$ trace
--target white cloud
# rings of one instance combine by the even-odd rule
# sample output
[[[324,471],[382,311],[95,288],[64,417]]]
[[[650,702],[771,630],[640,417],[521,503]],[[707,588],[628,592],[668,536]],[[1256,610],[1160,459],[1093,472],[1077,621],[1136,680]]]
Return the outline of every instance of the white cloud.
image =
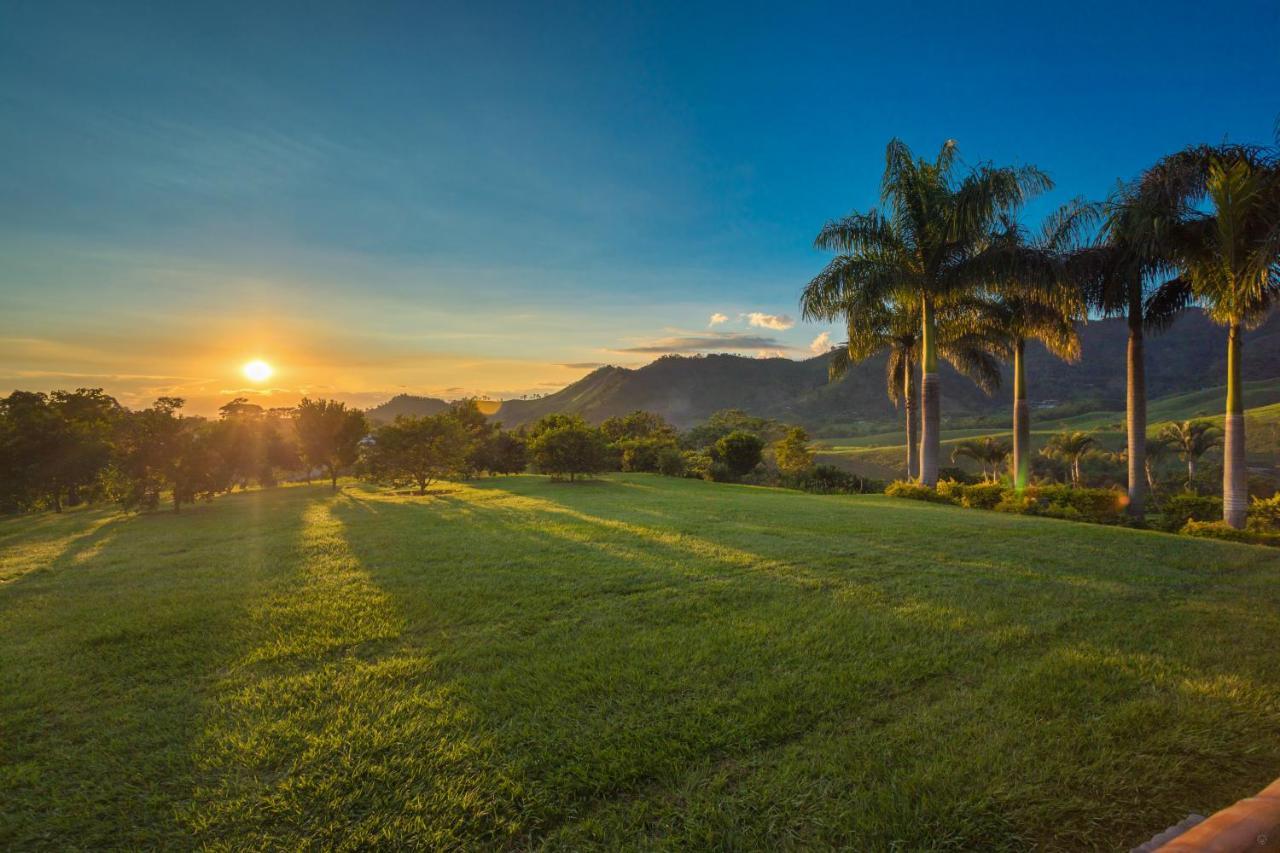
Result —
[[[814,338],[809,347],[810,351],[817,355],[827,352],[831,347],[831,341],[829,333],[825,331]]]
[[[772,315],[759,312],[753,312],[743,315],[751,326],[771,329],[780,331],[790,329],[795,325],[795,321],[787,315]]]
[[[708,327],[713,327],[717,325],[725,323],[729,320],[728,316],[720,312],[716,312],[711,315],[708,323]]]
[[[755,354],[757,359],[786,358],[786,354],[783,350],[771,349],[761,349]]]

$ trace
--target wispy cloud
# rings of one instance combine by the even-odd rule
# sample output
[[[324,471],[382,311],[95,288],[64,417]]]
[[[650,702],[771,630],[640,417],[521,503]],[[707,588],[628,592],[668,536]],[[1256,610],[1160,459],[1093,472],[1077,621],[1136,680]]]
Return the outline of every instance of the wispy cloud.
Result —
[[[728,322],[728,316],[720,312],[716,312],[711,315],[709,319],[708,326],[709,328]]]
[[[781,350],[790,349],[787,345],[772,337],[738,332],[716,332],[699,335],[679,335],[659,339],[635,346],[616,349],[615,352],[653,354],[741,351],[748,350]]]
[[[828,351],[831,347],[831,341],[830,334],[825,331],[814,338],[809,345],[809,350],[816,355],[822,354]]]
[[[792,328],[795,324],[794,319],[787,315],[775,315],[758,312],[751,312],[744,315],[750,326],[782,331]]]

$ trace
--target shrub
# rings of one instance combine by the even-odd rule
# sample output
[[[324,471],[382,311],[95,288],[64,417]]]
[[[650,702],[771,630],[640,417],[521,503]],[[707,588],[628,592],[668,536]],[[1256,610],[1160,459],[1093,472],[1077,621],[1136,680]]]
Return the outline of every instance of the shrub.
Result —
[[[727,475],[726,479],[735,479],[748,473],[761,462],[764,446],[763,440],[757,435],[743,431],[734,431],[718,439],[712,448],[711,455],[714,463],[718,463]]]
[[[1269,533],[1280,532],[1280,494],[1276,494],[1268,498],[1253,497],[1248,512],[1247,525],[1248,529],[1259,532]]]
[[[1189,521],[1208,522],[1221,519],[1223,514],[1223,506],[1221,498],[1196,494],[1184,491],[1165,498],[1161,503],[1161,529],[1173,532],[1182,530]]]
[[[785,474],[798,475],[812,467],[813,463],[813,452],[809,445],[809,437],[806,431],[800,427],[795,427],[790,429],[784,438],[774,444],[774,448],[776,461],[778,469]]]
[[[1270,532],[1252,529],[1237,529],[1228,525],[1223,521],[1205,521],[1189,520],[1181,530],[1182,534],[1203,538],[1210,538],[1249,544],[1280,547],[1280,533]]]
[[[703,475],[704,479],[714,482],[735,482],[740,479],[739,475],[727,464],[721,461],[711,460],[707,466]]]
[[[674,449],[674,440],[665,436],[655,438],[625,439],[616,443],[615,447],[621,451],[621,470],[629,472],[653,472],[658,470],[659,456],[663,450]]]
[[[1015,490],[1009,489],[1004,491],[1000,500],[993,508],[1000,511],[1106,524],[1127,524],[1125,495],[1119,490],[1076,487],[1064,485],[1040,485],[1027,488],[1020,496]]]
[[[884,484],[878,481],[867,479],[832,465],[819,465],[796,475],[782,478],[781,485],[817,494],[860,494],[879,493],[884,491]]]
[[[673,445],[658,449],[656,466],[658,473],[673,477],[684,477],[687,469],[686,454]]]
[[[966,484],[950,480],[945,480],[938,483],[938,493],[967,508],[972,508],[990,510],[995,508],[1002,500],[1006,491],[1006,487],[999,483],[986,483]]]
[[[949,480],[965,485],[980,483],[982,479],[974,475],[957,466],[943,466],[938,469],[938,474],[940,482],[944,480]]]
[[[712,462],[709,454],[704,451],[683,451],[683,457],[685,468],[684,477],[689,478],[710,480],[709,472]]]
[[[951,499],[929,487],[915,482],[898,480],[892,482],[885,488],[884,492],[887,496],[939,503],[952,503]]]

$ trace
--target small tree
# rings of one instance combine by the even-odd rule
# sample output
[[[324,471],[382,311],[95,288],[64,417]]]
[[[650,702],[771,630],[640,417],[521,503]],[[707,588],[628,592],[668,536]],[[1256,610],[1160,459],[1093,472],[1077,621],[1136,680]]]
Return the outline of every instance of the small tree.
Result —
[[[395,486],[411,483],[417,485],[419,495],[426,494],[427,487],[435,480],[465,473],[468,468],[468,455],[471,449],[471,436],[462,422],[448,412],[433,416],[415,417],[399,416],[393,423],[378,427],[367,450],[368,470],[374,479]]]
[[[962,457],[970,458],[981,466],[983,480],[991,482],[999,480],[999,472],[1008,459],[1012,450],[1011,444],[1006,440],[987,436],[981,439],[972,439],[961,441],[954,446],[950,461],[955,462]]]
[[[358,457],[360,440],[367,434],[367,422],[363,412],[347,409],[344,403],[330,400],[311,400],[304,398],[296,409],[295,421],[303,458],[311,466],[324,468],[330,476],[332,488],[336,491],[338,472],[354,463]]]
[[[524,472],[528,464],[527,444],[520,434],[509,431],[498,431],[482,444],[471,456],[477,470],[482,470],[492,474],[511,474]]]
[[[712,460],[724,464],[731,476],[739,478],[753,470],[762,460],[764,445],[763,440],[755,434],[743,431],[733,431],[717,440],[712,447]]]
[[[786,474],[799,474],[811,469],[813,462],[813,452],[809,444],[809,436],[803,428],[798,426],[790,429],[785,437],[777,442],[774,447],[775,457],[779,470]]]
[[[533,430],[534,438],[530,441],[529,450],[533,460],[539,471],[558,477],[567,475],[572,482],[577,475],[596,473],[609,467],[611,454],[603,434],[576,416],[552,415],[535,424]]]
[[[1095,438],[1085,431],[1064,431],[1051,437],[1047,443],[1044,452],[1050,455],[1056,455],[1069,463],[1073,485],[1079,487],[1082,483],[1082,473],[1081,462],[1084,456],[1095,443]]]
[[[1190,420],[1168,424],[1160,431],[1159,438],[1173,448],[1187,465],[1187,488],[1193,490],[1199,460],[1211,449],[1220,445],[1222,438],[1222,432],[1210,422],[1201,420]]]

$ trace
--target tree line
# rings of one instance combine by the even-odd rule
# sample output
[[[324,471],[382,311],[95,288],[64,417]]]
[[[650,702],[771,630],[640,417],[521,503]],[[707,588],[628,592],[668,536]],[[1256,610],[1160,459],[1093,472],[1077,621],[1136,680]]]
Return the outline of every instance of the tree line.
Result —
[[[908,478],[930,489],[938,486],[941,443],[941,358],[988,391],[999,385],[1001,363],[1012,363],[1012,478],[1015,489],[1026,489],[1033,476],[1025,346],[1037,340],[1066,361],[1080,358],[1077,325],[1092,316],[1123,317],[1128,324],[1126,450],[1128,512],[1141,520],[1149,487],[1144,335],[1165,330],[1181,310],[1197,305],[1228,330],[1222,485],[1224,522],[1234,529],[1244,526],[1248,502],[1242,374],[1245,331],[1262,320],[1280,296],[1280,147],[1229,144],[1191,147],[1163,158],[1100,203],[1077,199],[1054,211],[1034,233],[1017,218],[1024,203],[1054,186],[1047,173],[1034,166],[962,165],[952,139],[931,159],[916,156],[902,141],[887,145],[879,206],[826,223],[814,243],[836,255],[802,291],[801,308],[806,319],[845,323],[848,339],[832,355],[830,375],[837,380],[851,365],[887,351],[889,397],[904,406]]]

